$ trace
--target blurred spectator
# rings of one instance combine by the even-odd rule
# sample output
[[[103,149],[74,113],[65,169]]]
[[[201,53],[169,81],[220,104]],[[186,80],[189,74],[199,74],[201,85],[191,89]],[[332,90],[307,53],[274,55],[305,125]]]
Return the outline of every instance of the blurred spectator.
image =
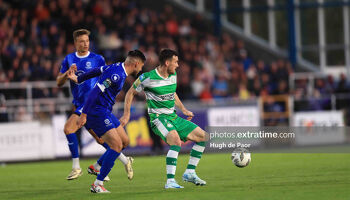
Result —
[[[211,92],[210,84],[209,82],[205,82],[204,84],[204,88],[201,93],[200,96],[200,100],[205,103],[211,104],[213,101],[213,96]]]
[[[227,97],[228,93],[228,85],[226,75],[225,76],[224,72],[219,72],[218,76],[217,74],[217,78],[214,82],[213,87],[213,95],[215,99],[219,99],[225,97]]]
[[[350,91],[349,82],[348,82],[346,77],[344,73],[341,73],[340,75],[340,79],[338,83],[337,90],[336,88],[336,93],[346,93]]]
[[[326,85],[325,83],[325,88],[328,94],[331,94],[335,92],[336,90],[336,84],[332,75],[328,75],[327,78]]]
[[[204,83],[201,79],[201,73],[202,73],[200,69],[198,68],[197,67],[194,71],[194,80],[191,81],[191,88],[193,92],[194,97],[199,98],[199,97],[202,92],[204,88]]]
[[[7,111],[6,102],[5,96],[4,95],[0,93],[0,122],[8,122],[9,120],[9,115]]]
[[[22,107],[19,107],[17,108],[17,112],[15,114],[15,121],[32,121],[32,116],[27,112],[26,108],[21,106]]]

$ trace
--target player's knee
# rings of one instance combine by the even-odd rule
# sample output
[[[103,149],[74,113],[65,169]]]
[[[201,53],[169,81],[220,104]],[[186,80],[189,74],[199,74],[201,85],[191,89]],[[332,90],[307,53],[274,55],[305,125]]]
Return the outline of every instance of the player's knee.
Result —
[[[180,139],[176,139],[174,145],[181,146],[181,140]]]
[[[117,142],[113,144],[110,148],[118,152],[121,152],[123,148],[123,146],[121,142]]]
[[[196,140],[199,140],[195,142],[204,142],[208,141],[209,137],[208,139],[207,135],[205,131],[203,131],[198,135],[198,139]]]
[[[174,145],[181,146],[181,141],[179,135],[178,136],[177,132],[171,132],[167,135],[166,140],[167,138],[167,143],[170,145]]]
[[[123,148],[126,148],[129,144],[130,143],[129,138],[127,138],[123,140]]]
[[[67,135],[71,134],[72,132],[71,128],[66,124],[65,123],[64,129],[64,133]]]

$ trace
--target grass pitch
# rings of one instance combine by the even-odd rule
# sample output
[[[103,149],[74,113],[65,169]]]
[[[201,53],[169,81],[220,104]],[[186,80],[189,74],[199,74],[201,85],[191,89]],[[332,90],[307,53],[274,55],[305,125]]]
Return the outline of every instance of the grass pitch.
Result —
[[[174,199],[178,200],[187,199],[191,200],[200,199],[211,199],[215,200],[228,199],[260,199],[278,200],[297,199],[311,199],[324,200],[350,199],[350,154],[276,154],[260,153],[252,154],[252,163],[246,168],[235,167],[230,160],[230,154],[204,154],[197,169],[197,174],[203,179],[207,181],[207,186],[195,186],[194,184],[182,182],[181,176],[185,169],[189,158],[188,154],[179,156],[176,180],[186,188],[179,190],[163,190],[165,181],[165,156],[147,157],[136,157],[134,164],[134,180],[128,181],[122,165],[118,160],[110,174],[111,182],[104,184],[111,194],[91,194],[89,188],[96,176],[87,175],[86,168],[96,160],[81,160],[81,165],[85,172],[79,179],[70,181],[65,180],[71,168],[71,161],[58,161],[10,164],[0,167],[0,200],[7,200],[27,199],[34,200],[103,199],[165,199],[169,200]]]

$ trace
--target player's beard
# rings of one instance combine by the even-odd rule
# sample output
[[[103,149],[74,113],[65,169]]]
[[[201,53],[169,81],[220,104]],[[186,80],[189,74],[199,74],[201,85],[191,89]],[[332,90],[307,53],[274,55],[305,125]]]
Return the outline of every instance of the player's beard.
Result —
[[[134,77],[136,77],[139,72],[136,70],[134,70],[130,75]]]
[[[168,70],[168,74],[175,74],[176,69],[172,69],[174,70]]]

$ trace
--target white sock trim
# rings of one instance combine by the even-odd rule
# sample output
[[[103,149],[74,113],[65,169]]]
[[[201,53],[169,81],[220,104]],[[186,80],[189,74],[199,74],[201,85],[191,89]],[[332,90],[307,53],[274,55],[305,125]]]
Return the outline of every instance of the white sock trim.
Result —
[[[176,170],[176,166],[174,165],[166,165],[166,168],[167,174],[174,174],[175,175]]]
[[[202,152],[203,154],[205,147],[195,144],[192,148],[194,150],[199,151],[197,152]]]
[[[126,156],[122,153],[120,153],[120,154],[117,159],[118,159],[125,165],[129,164],[128,163],[128,160]]]
[[[96,179],[94,183],[96,185],[103,185],[103,181],[101,181],[97,179]]]
[[[101,167],[97,162],[93,164],[94,168],[98,171],[100,171]]]
[[[197,166],[200,160],[200,158],[192,157],[190,157],[189,162],[190,166],[191,165]]]
[[[167,179],[167,184],[169,184],[169,182],[172,182],[176,180],[173,178],[169,178],[171,179]]]
[[[177,158],[179,153],[179,152],[171,150],[169,150],[167,154],[167,157],[173,158]]]
[[[186,168],[185,173],[195,173],[195,169],[187,169]]]
[[[75,169],[80,169],[80,165],[79,158],[72,158],[72,163],[73,161],[72,168]]]

